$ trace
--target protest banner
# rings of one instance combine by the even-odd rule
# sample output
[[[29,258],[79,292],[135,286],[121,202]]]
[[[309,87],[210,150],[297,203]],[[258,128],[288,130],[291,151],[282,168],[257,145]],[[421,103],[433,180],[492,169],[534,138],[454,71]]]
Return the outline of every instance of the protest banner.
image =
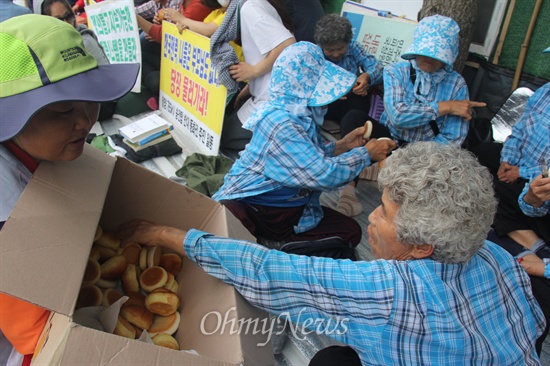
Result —
[[[141,51],[138,27],[135,12],[135,8],[133,0],[108,0],[88,5],[87,4],[86,9],[89,27],[94,30],[99,42],[103,48],[107,57],[112,64],[121,63],[141,63]],[[141,90],[141,70],[139,75],[132,91],[139,93]]]
[[[401,55],[413,41],[414,30],[418,22],[393,16],[389,13],[384,11],[379,11],[351,1],[346,1],[343,5],[341,15],[350,20],[354,31],[353,35],[353,39],[362,45],[366,51],[375,56],[383,66],[388,64],[401,61]]]
[[[173,123],[176,140],[191,152],[196,152],[208,155],[217,155],[218,152],[227,92],[225,86],[217,84],[217,75],[210,61],[210,39],[186,29],[181,35],[176,26],[164,21],[162,28],[163,34],[161,60],[161,70],[159,106],[163,116]]]

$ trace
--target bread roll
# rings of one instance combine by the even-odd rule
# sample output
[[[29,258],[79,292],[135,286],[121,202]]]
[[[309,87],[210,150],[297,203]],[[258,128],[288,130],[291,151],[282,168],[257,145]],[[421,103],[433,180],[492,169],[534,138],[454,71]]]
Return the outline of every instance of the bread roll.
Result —
[[[145,246],[141,249],[139,261],[139,266],[140,270],[145,271],[143,270],[147,269],[147,256],[148,250]]]
[[[165,316],[171,315],[176,312],[180,305],[180,299],[176,294],[169,290],[163,288],[159,288],[148,294],[145,299],[145,306],[148,310],[154,314]]]
[[[144,307],[136,305],[129,305],[121,308],[120,314],[127,320],[134,325],[143,330],[147,330],[151,325],[153,321],[153,314]]]
[[[135,264],[128,264],[126,269],[122,276],[122,280],[123,288],[126,293],[139,292],[140,288],[137,275],[136,268]]]
[[[92,251],[98,251],[100,256],[99,262],[103,262],[117,255],[117,252],[114,250],[109,248],[103,247],[97,245],[93,245],[95,246],[92,246]]]
[[[156,345],[176,350],[179,350],[179,345],[176,339],[170,335],[162,333],[155,335],[152,339],[153,343]]]
[[[114,334],[125,337],[131,339],[135,339],[136,337],[136,331],[133,325],[121,315],[118,315],[117,323],[113,332]]]
[[[162,254],[160,261],[159,266],[163,267],[166,271],[172,274],[173,274],[176,278],[181,270],[182,264],[182,259],[178,254],[172,253],[164,253],[166,254]]]
[[[84,275],[82,282],[82,285],[96,284],[99,279],[100,279],[101,273],[101,268],[99,263],[96,259],[89,258],[88,259]]]
[[[148,248],[147,257],[147,267],[150,268],[155,266],[159,266],[161,260],[162,254],[162,248],[158,247],[150,247]]]
[[[160,21],[163,21],[165,16],[165,10],[163,9],[159,9],[159,12],[158,10],[157,15]]]
[[[99,250],[96,246],[92,246],[90,253],[89,258],[93,259],[99,262],[101,259],[101,254]]]
[[[115,288],[118,286],[118,282],[115,278],[114,280],[100,278],[97,282],[96,285],[102,289]]]
[[[139,339],[141,336],[143,332],[143,330],[135,326],[134,327],[136,334],[136,339]]]
[[[96,230],[93,241],[95,242],[96,241],[100,238],[103,232],[102,228],[98,225],[96,229]]]
[[[140,285],[145,291],[150,292],[154,290],[165,286],[168,278],[168,275],[165,269],[157,266],[158,267],[152,267],[147,269],[143,271],[140,277]]]
[[[126,262],[130,264],[139,265],[140,254],[142,249],[140,244],[134,243],[130,243],[125,246],[125,247],[121,249],[121,255],[125,257],[126,258]]]
[[[133,293],[126,293],[126,296],[128,296],[128,300],[121,306],[137,305],[143,307],[145,307],[145,298],[146,296],[140,292],[137,292]]]
[[[175,277],[170,273],[168,271],[168,278],[166,283],[164,287],[165,288],[169,290],[173,285],[175,281]]]
[[[177,294],[179,289],[179,285],[177,281],[175,279],[174,281],[169,288],[168,286],[165,286],[165,289],[169,290]]]
[[[100,306],[102,303],[103,294],[100,288],[95,285],[91,284],[89,285],[85,285],[81,287],[79,294],[77,299],[76,308],[80,308],[92,306]]]
[[[372,134],[373,126],[372,122],[369,120],[368,119],[365,123],[364,128],[365,126],[364,139],[368,140]]]
[[[152,337],[160,333],[163,333],[171,335],[175,333],[178,329],[180,324],[181,317],[179,313],[180,312],[176,312],[171,315],[167,316],[162,316],[158,315],[154,316],[154,319],[152,324],[148,330],[149,335]]]
[[[107,232],[103,232],[99,239],[95,241],[95,244],[104,247],[114,250],[116,252],[120,247],[120,238],[119,238],[113,233]]]
[[[125,257],[120,255],[116,255],[105,262],[101,265],[101,278],[106,279],[114,279],[120,277],[126,269],[127,265]]]
[[[103,296],[102,305],[106,307],[110,306],[121,298],[123,295],[115,289],[113,288],[108,288],[103,291]]]

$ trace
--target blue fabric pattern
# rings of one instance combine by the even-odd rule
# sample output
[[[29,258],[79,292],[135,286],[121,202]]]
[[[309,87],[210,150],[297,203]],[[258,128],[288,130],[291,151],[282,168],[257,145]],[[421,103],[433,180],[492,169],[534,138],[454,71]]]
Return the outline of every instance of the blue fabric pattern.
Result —
[[[463,77],[454,71],[449,72],[445,69],[441,69],[433,73],[426,73],[417,67],[414,60],[388,65],[384,68],[384,111],[379,121],[388,127],[393,137],[407,142],[432,141],[440,143],[461,145],[468,133],[469,123],[460,116],[450,115],[439,116],[438,109],[438,102],[450,100],[465,100],[469,99],[468,89]],[[417,75],[417,81],[414,86],[410,80],[410,63],[415,68]],[[431,120],[435,120],[440,130],[439,134],[435,136],[429,124]],[[431,87],[426,90],[418,85],[419,80],[430,83]]]
[[[308,322],[312,328],[324,329],[329,321],[333,330],[336,321],[340,321],[338,330],[326,335],[353,347],[365,365],[461,365],[474,363],[481,365],[540,365],[534,346],[535,339],[543,332],[545,321],[542,312],[531,292],[529,278],[513,257],[495,244],[489,242],[465,264],[446,264],[429,259],[400,261],[377,260],[369,262],[331,259],[292,255],[234,239],[216,237],[196,230],[190,230],[184,241],[184,248],[189,258],[210,274],[233,286],[253,305],[276,315],[283,315],[282,320],[290,319],[298,326]]]
[[[324,59],[322,51],[318,46],[308,42],[299,42],[286,48],[277,59],[272,71],[270,90],[270,100],[252,114],[242,126],[253,131],[252,139],[226,176],[223,185],[212,198],[216,200],[241,199],[280,189],[284,187],[304,188],[314,190],[298,224],[294,229],[296,233],[301,233],[316,227],[323,215],[319,200],[320,193],[338,188],[354,179],[362,169],[371,163],[367,148],[359,147],[334,157],[335,142],[326,143],[315,120],[321,107],[310,107],[321,102],[327,104],[346,94],[354,84],[356,79],[354,75]]]
[[[504,143],[501,153],[501,163],[506,162],[514,166],[519,166],[519,172],[520,176],[526,179],[530,179],[537,175],[541,174],[541,168],[542,158],[546,158],[546,162],[550,161],[550,82],[541,87],[528,99],[524,113],[519,121],[513,126],[512,131]]]
[[[365,71],[370,75],[369,86],[380,84],[382,81],[383,71],[383,67],[374,56],[369,53],[356,41],[351,41],[348,46],[347,52],[341,60],[335,64],[356,75],[359,75]]]
[[[418,24],[414,32],[414,38],[413,42],[405,52],[400,57],[409,60],[414,58],[418,55],[434,58],[444,63],[449,70],[453,68],[453,64],[458,54],[459,40],[459,33],[460,29],[457,23],[451,18],[439,15],[432,16],[423,18]]]

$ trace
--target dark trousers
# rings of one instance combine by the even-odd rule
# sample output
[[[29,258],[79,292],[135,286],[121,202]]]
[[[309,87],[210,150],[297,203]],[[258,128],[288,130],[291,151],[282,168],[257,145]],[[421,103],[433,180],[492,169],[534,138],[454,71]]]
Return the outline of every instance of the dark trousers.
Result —
[[[497,172],[499,168],[500,164],[500,156],[503,144],[498,142],[494,142],[490,143],[481,143],[472,147],[468,149],[476,156],[478,160],[483,166],[487,167],[493,176],[497,178]]]
[[[550,330],[550,279],[540,277],[530,276],[533,294],[540,306],[546,319],[546,326],[544,331],[542,335],[537,339],[536,344],[536,350],[538,355],[540,356],[542,348],[543,343],[548,334]]]
[[[254,236],[259,239],[263,238],[267,239],[287,242],[316,240],[333,236],[337,236],[356,247],[361,240],[362,232],[360,225],[355,220],[327,207],[323,207],[324,217],[316,227],[306,232],[298,234],[294,233],[294,226],[298,224],[304,210],[304,206],[296,207],[274,207],[248,204],[235,200],[223,200],[219,202],[224,205],[250,232]]]
[[[527,181],[521,178],[513,184],[504,183],[495,178],[494,183],[495,193],[499,201],[493,225],[496,234],[500,236],[518,230],[532,230],[547,243],[550,243],[550,215],[539,217],[530,217],[525,215],[519,206],[518,199]]]
[[[345,99],[340,99],[328,105],[328,109],[325,118],[331,120],[338,122],[341,122],[342,118],[351,110],[359,110],[368,113],[370,106],[370,95],[362,96],[349,92]]]
[[[386,137],[391,138],[391,134],[388,128],[380,123],[369,116],[367,112],[358,109],[354,109],[347,112],[343,117],[340,123],[341,136],[343,137],[356,128],[364,126],[365,122],[369,119],[373,124],[373,130],[370,137],[375,138]]]
[[[343,365],[348,366],[361,366],[361,362],[358,355],[351,347],[347,346],[332,346],[323,349],[316,353],[310,361],[309,366],[339,366]]]

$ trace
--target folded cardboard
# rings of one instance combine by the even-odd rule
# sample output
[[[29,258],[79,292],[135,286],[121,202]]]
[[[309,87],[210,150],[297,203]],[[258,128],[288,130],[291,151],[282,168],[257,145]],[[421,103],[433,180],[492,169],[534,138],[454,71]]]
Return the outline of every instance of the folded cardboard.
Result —
[[[212,332],[216,327],[214,314],[229,315],[229,320],[265,320],[268,314],[251,306],[230,286],[207,274],[198,266],[186,259],[178,279],[181,301],[181,325],[175,336],[183,350],[195,350],[199,355],[164,348],[117,336],[75,324],[72,317],[96,227],[98,223],[106,230],[113,231],[122,223],[134,218],[141,218],[185,229],[197,228],[217,235],[254,240],[238,221],[221,205],[205,196],[124,159],[115,159],[88,146],[83,155],[73,162],[56,163],[42,162],[0,233],[0,290],[53,311],[39,343],[33,364],[42,365],[77,365],[81,364],[122,365],[136,364],[147,365],[268,365],[274,363],[271,344],[257,346],[266,342],[268,335],[261,332],[231,332],[228,326]]]

